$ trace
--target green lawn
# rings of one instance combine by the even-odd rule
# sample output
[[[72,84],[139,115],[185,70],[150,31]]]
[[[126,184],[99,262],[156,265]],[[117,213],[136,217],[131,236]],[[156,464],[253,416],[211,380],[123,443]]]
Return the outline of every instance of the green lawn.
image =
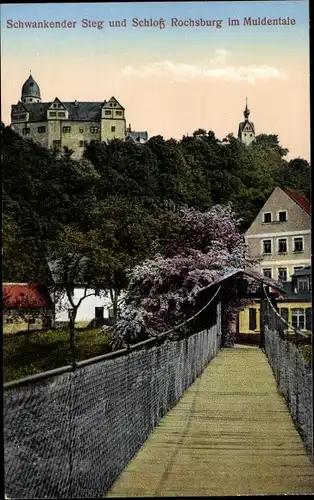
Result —
[[[19,379],[23,377],[70,364],[72,360],[69,343],[69,333],[67,329],[61,329],[63,330],[35,332],[30,334],[28,340],[27,335],[12,335],[4,337],[3,359],[4,361],[4,382]],[[77,330],[75,333],[75,352],[77,361],[86,359],[104,354],[111,351],[109,344],[109,333],[102,332],[100,328],[95,329]]]

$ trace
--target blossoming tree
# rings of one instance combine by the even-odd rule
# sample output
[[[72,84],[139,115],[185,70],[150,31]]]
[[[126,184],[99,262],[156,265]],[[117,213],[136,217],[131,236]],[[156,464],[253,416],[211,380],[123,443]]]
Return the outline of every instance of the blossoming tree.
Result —
[[[126,296],[124,309],[117,324],[115,336],[115,342],[135,342],[163,332],[173,327],[186,319],[195,306],[200,293],[209,285],[214,283],[226,272],[226,268],[244,268],[250,261],[243,235],[239,229],[240,220],[237,219],[230,206],[225,207],[217,205],[205,213],[192,208],[181,210],[181,225],[178,237],[170,242],[164,254],[157,254],[154,259],[146,260],[129,272],[129,285]],[[225,298],[224,309],[230,318],[235,308],[240,304],[236,291],[232,291]]]

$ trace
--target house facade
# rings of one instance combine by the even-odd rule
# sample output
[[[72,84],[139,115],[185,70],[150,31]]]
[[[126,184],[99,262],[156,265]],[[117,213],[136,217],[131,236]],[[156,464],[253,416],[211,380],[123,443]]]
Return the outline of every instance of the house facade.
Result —
[[[54,305],[48,290],[45,286],[36,284],[18,283],[3,283],[3,332],[8,334],[22,331],[44,329],[49,329],[53,325],[54,311]]]
[[[277,186],[274,190],[245,234],[245,239],[251,255],[259,260],[258,270],[265,276],[280,281],[288,288],[292,286],[292,281],[298,273],[311,265],[311,213],[309,201],[295,191]],[[260,330],[259,319],[259,303],[257,302],[239,313],[238,327],[240,334],[258,334]],[[309,299],[302,307],[302,302],[296,302],[301,296],[297,294],[292,301],[291,293],[280,301],[284,310],[288,309],[288,313],[284,311],[284,315],[288,314],[290,323],[292,323],[292,309],[306,309],[311,306]]]
[[[42,102],[40,88],[31,74],[22,87],[20,100],[15,104],[11,106],[11,127],[25,139],[31,139],[46,148],[60,152],[67,148],[73,151],[72,158],[77,159],[81,157],[87,144],[92,141],[101,141],[105,142],[115,139],[125,140],[127,138],[136,142],[146,142],[148,133],[132,131],[130,126],[126,129],[125,109],[114,96],[107,100],[100,102],[63,101],[56,96],[51,102]]]

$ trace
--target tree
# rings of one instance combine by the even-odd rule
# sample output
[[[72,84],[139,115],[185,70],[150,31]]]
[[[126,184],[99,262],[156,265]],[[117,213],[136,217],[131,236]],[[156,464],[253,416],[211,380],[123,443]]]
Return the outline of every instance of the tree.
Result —
[[[164,253],[157,254],[153,259],[149,259],[135,267],[129,274],[130,283],[125,300],[126,307],[118,323],[115,340],[122,343],[127,339],[134,342],[160,333],[187,319],[187,315],[191,313],[201,292],[225,273],[227,267],[242,268],[250,261],[243,236],[238,230],[239,222],[229,207],[214,206],[210,211],[203,213],[193,209],[185,209],[181,211],[182,223],[180,234],[170,242]],[[227,297],[224,308],[232,313]]]

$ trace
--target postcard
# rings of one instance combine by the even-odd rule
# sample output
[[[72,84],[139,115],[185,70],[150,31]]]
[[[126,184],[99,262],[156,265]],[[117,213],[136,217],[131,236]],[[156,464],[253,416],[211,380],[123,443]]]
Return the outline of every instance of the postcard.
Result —
[[[313,493],[312,327],[309,0],[47,3],[1,4],[1,146],[3,213],[4,459],[6,498],[60,498],[156,496],[221,496]]]

